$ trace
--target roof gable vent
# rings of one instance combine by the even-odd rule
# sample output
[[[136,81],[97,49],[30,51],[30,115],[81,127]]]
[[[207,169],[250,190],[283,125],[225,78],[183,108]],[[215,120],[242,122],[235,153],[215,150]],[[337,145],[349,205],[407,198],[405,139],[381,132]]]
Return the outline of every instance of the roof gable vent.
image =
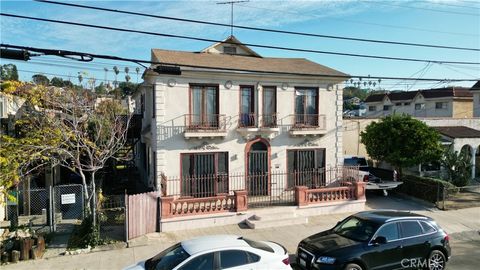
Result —
[[[223,52],[226,54],[237,54],[237,48],[234,46],[223,46]]]

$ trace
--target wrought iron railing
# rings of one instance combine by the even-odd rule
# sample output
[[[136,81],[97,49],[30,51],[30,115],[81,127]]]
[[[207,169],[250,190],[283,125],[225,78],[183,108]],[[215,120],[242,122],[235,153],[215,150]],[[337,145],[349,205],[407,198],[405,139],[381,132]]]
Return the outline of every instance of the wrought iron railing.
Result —
[[[262,127],[266,127],[275,128],[278,126],[277,119],[277,114],[264,114],[261,116],[262,120]]]
[[[238,127],[243,128],[256,127],[257,123],[257,118],[258,116],[254,113],[241,113],[239,116]]]
[[[295,114],[291,116],[292,120],[292,128],[297,129],[312,128],[325,129],[326,127],[326,119],[325,115],[311,114]]]
[[[185,131],[201,131],[203,130],[208,131],[222,131],[226,130],[226,116],[222,114],[187,114],[183,117],[185,117]]]

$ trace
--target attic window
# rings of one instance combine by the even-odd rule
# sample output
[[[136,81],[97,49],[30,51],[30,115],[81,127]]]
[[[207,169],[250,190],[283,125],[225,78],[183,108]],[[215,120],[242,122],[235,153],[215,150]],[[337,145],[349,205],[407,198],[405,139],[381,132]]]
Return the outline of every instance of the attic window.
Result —
[[[237,52],[236,48],[237,50],[237,48],[233,46],[224,46],[223,49],[225,54],[236,54]]]

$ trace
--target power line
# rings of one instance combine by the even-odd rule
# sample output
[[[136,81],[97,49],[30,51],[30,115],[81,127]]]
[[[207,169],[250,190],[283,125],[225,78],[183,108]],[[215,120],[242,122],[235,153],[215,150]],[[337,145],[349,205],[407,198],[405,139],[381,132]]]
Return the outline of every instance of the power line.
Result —
[[[416,43],[382,40],[359,38],[343,36],[326,35],[320,34],[302,32],[271,29],[238,25],[230,24],[219,23],[200,20],[194,20],[175,17],[163,16],[151,14],[128,11],[98,7],[88,5],[84,5],[44,0],[35,0],[35,1],[44,3],[60,5],[78,8],[106,11],[116,13],[126,14],[161,19],[209,25],[218,26],[223,26],[241,29],[266,32],[313,37],[361,42],[395,45],[422,47],[442,49],[448,49],[472,51],[480,51],[478,48],[470,48],[454,46],[435,45],[431,44]],[[232,2],[224,2],[227,3],[242,3],[240,2],[234,1]]]
[[[342,78],[346,79],[355,78],[377,79],[388,80],[408,80],[431,81],[447,81],[447,79],[429,78],[415,78],[393,77],[387,76],[355,75],[338,75],[316,74],[306,73],[286,72],[264,71],[245,69],[229,68],[209,66],[193,65],[170,63],[161,62],[115,56],[71,51],[54,49],[47,49],[15,45],[5,44],[1,43],[0,47],[2,47],[23,50],[46,54],[59,56],[68,55],[85,56],[93,58],[140,63],[147,63],[153,65],[161,65],[174,66],[199,69],[221,71],[232,71],[259,74],[298,75],[299,76],[333,78]],[[478,81],[479,79],[448,79],[448,81],[454,82],[469,81]]]
[[[448,63],[451,64],[476,65],[480,64],[479,62],[452,61],[436,60],[428,59],[408,58],[374,55],[358,54],[329,51],[323,51],[319,50],[295,48],[247,43],[241,43],[246,46],[270,49],[289,51],[303,52],[319,54],[325,54],[350,57],[357,57],[374,59],[391,60],[398,61],[421,62]],[[238,44],[234,42],[211,39],[187,36],[168,34],[153,32],[121,28],[88,24],[66,21],[47,19],[4,13],[0,13],[0,16],[4,16],[25,19],[40,21],[85,27],[123,32],[134,33],[172,38],[193,40],[205,42],[231,44],[235,45]]]
[[[403,26],[387,24],[376,23],[350,19],[338,18],[329,18],[329,20],[335,20],[350,23],[369,25],[381,27],[391,28],[398,29],[404,29],[414,31],[428,32],[445,34],[454,35],[474,37],[480,36],[477,34],[463,33],[444,31],[429,29],[415,27]],[[283,14],[287,13],[295,15],[308,16],[310,17],[323,19],[325,18],[314,14],[306,14],[298,12],[275,9],[262,7],[256,7],[242,4],[238,6],[254,9],[260,9],[272,11]]]
[[[458,5],[449,3],[441,2],[430,2],[431,4],[438,5],[454,7],[466,8],[471,9],[480,9],[480,7],[468,6],[462,5]]]

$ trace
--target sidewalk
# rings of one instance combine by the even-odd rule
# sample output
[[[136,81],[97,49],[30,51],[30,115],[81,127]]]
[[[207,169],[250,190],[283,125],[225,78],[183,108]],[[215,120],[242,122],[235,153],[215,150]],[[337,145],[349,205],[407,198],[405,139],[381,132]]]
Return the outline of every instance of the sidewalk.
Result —
[[[5,269],[33,269],[37,270],[44,269],[121,269],[138,261],[151,257],[176,242],[198,236],[214,234],[235,234],[258,240],[273,240],[285,246],[290,254],[294,254],[299,241],[307,236],[332,227],[340,220],[350,215],[346,214],[323,215],[309,218],[309,224],[252,230],[243,228],[238,225],[233,225],[167,233],[155,233],[140,237],[130,242],[130,248],[76,255],[59,256],[54,258],[23,262],[1,267]],[[401,197],[373,197],[368,199],[366,209],[378,209],[378,207],[391,209],[404,210],[410,209],[415,212],[431,217],[450,234],[475,231],[480,230],[480,208],[475,208],[447,211],[436,210]]]

